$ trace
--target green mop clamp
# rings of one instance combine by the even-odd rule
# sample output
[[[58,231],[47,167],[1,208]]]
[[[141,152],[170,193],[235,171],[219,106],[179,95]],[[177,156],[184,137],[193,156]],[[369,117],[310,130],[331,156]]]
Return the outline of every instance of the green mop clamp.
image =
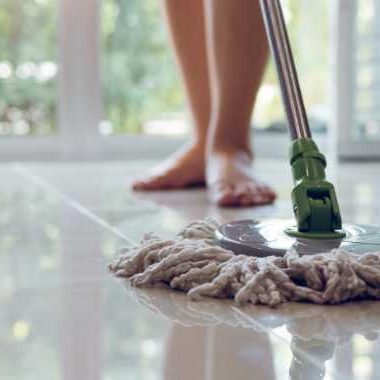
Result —
[[[326,181],[325,174],[326,160],[323,154],[320,153],[316,144],[312,139],[297,139],[292,143],[290,151],[290,160],[295,187],[291,195],[294,213],[297,223],[297,229],[287,229],[286,232],[291,235],[296,237],[315,238],[343,238],[346,234],[341,231],[342,223],[337,199],[334,187],[330,182]]]
[[[320,153],[316,144],[313,140],[309,126],[299,83],[281,6],[279,0],[260,0],[264,20],[270,45],[275,62],[279,80],[290,132],[293,140],[290,151],[290,160],[295,187],[291,195],[297,227],[286,229],[286,233],[292,236],[304,238],[327,238],[336,239],[343,238],[346,234],[341,230],[342,224],[338,203],[333,185],[325,179],[326,158]]]

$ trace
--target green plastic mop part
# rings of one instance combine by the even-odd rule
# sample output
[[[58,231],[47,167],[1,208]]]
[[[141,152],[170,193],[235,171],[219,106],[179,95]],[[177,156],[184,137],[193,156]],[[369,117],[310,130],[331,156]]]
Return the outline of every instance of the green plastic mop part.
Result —
[[[339,239],[344,237],[345,233],[341,230],[342,226],[342,222],[334,186],[326,180],[325,172],[326,160],[323,154],[319,151],[315,142],[310,138],[293,140],[290,150],[290,160],[295,187],[292,192],[291,196],[295,218],[297,223],[297,228],[287,228],[286,233],[292,236],[302,238],[308,238]]]

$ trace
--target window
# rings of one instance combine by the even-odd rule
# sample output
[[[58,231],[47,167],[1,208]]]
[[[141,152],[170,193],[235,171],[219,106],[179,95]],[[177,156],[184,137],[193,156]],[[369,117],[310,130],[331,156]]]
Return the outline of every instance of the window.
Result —
[[[44,135],[56,131],[56,119],[57,65],[56,50],[57,46],[56,19],[56,5],[54,0],[35,0],[31,1],[15,0],[0,0],[0,135]]]
[[[68,158],[137,157],[167,154],[178,146],[190,130],[183,93],[160,8],[158,0],[27,0],[0,0],[0,137],[0,158]],[[286,15],[302,86],[313,130],[326,130],[329,111],[327,94],[329,70],[328,61],[328,0],[284,0]],[[272,63],[268,68],[259,96],[253,123],[256,128],[264,132],[285,132],[286,126],[276,75]],[[5,135],[21,135],[20,139],[9,138]],[[286,144],[282,141],[280,145],[286,152]],[[259,150],[269,145],[259,143]],[[269,154],[278,151],[272,148]]]

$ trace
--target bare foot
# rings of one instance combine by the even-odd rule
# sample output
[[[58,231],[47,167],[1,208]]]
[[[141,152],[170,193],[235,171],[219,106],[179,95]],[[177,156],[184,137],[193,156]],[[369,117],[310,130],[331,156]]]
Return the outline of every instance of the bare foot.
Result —
[[[132,185],[133,190],[138,191],[148,191],[186,188],[194,186],[205,186],[205,159],[204,146],[195,144],[183,148],[148,172],[148,173],[144,178],[135,181]]]
[[[276,197],[275,193],[270,187],[259,180],[253,175],[252,160],[250,154],[243,151],[236,151],[238,152],[212,153],[209,158],[207,165],[207,182],[209,194],[212,201],[219,206],[224,207],[235,207],[263,205],[273,203]]]

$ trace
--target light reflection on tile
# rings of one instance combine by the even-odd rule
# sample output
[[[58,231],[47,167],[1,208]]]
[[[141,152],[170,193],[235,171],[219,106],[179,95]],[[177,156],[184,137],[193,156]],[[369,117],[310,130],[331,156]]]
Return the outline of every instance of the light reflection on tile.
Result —
[[[273,379],[303,378],[346,379],[374,379],[380,377],[379,354],[380,307],[375,303],[360,303],[334,307],[291,305],[275,310],[259,307],[247,307],[237,312],[233,302],[207,300],[197,303],[189,302],[183,294],[161,290],[138,290],[125,287],[107,273],[106,264],[126,242],[121,236],[137,241],[144,232],[154,231],[169,236],[190,220],[210,215],[221,221],[249,218],[290,217],[291,209],[288,197],[291,186],[287,164],[274,161],[261,161],[258,166],[279,189],[279,198],[275,206],[241,210],[222,210],[210,206],[203,191],[139,194],[129,193],[125,181],[145,168],[147,163],[95,163],[27,164],[26,169],[49,183],[109,225],[108,229],[64,202],[55,192],[37,185],[21,175],[9,165],[0,165],[0,174],[7,179],[0,188],[0,226],[3,233],[0,238],[0,338],[3,343],[0,349],[0,379],[68,379],[72,380],[123,379],[194,379],[221,380],[235,378]],[[343,214],[348,220],[379,224],[380,167],[376,165],[347,164],[333,171]]]

